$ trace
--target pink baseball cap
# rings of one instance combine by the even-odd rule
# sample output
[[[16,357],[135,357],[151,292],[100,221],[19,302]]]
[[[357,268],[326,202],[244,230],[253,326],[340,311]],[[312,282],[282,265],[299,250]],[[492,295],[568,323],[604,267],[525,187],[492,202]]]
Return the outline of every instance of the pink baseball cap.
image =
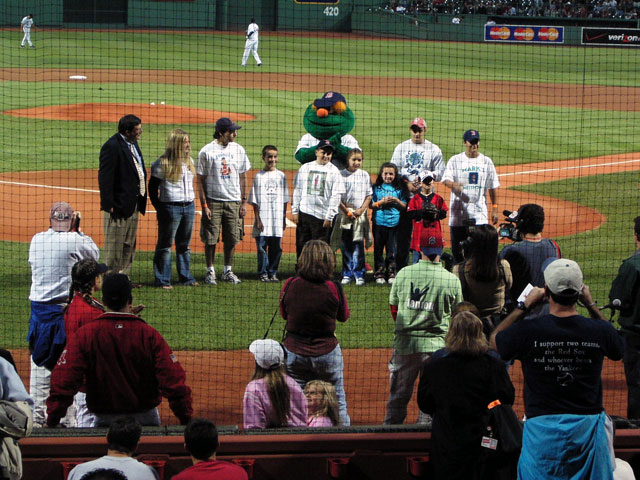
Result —
[[[417,126],[421,129],[426,129],[427,127],[426,121],[422,118],[421,117],[418,117],[414,118],[410,126]]]

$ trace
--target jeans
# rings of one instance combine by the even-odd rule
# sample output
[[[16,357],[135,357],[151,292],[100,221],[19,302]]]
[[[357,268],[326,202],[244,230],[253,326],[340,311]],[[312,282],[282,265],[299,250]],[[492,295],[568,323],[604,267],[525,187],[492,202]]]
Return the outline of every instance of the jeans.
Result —
[[[365,260],[364,241],[353,241],[353,233],[352,229],[342,229],[342,244],[341,248],[342,252],[342,258],[343,268],[342,273],[344,277],[357,278],[364,278],[365,270]]]
[[[335,389],[339,407],[340,426],[350,426],[350,418],[347,411],[347,405],[343,379],[343,358],[340,345],[337,345],[335,349],[327,354],[316,357],[305,357],[294,353],[285,348],[287,368],[288,373],[299,385],[303,390],[306,383],[311,380],[318,379],[326,381],[332,384]]]
[[[385,267],[390,268],[395,272],[396,270],[396,233],[397,227],[387,227],[376,225],[375,222],[373,226],[374,242],[374,268],[377,271]],[[386,248],[386,260],[384,257],[384,251]]]
[[[281,237],[269,236],[261,236],[256,237],[257,253],[257,267],[259,276],[267,275],[270,276],[275,276],[277,273],[282,253],[281,242]]]
[[[425,362],[429,359],[430,354],[426,353],[417,353],[405,355],[399,355],[394,351],[388,366],[390,373],[390,391],[384,423],[385,424],[403,424],[407,414],[407,406],[412,396],[415,382],[421,372]],[[430,416],[420,411],[416,423],[421,424],[429,423]]]
[[[409,253],[413,230],[413,223],[406,210],[402,210],[397,228],[396,239],[397,244],[396,261],[398,271],[408,265]]]
[[[163,212],[158,212],[158,239],[154,256],[154,273],[156,278],[155,285],[162,286],[171,285],[171,247],[175,239],[176,249],[176,261],[179,279],[180,283],[190,284],[196,281],[190,272],[190,244],[195,214],[195,204],[192,202],[185,206],[173,205],[169,203],[162,203]]]

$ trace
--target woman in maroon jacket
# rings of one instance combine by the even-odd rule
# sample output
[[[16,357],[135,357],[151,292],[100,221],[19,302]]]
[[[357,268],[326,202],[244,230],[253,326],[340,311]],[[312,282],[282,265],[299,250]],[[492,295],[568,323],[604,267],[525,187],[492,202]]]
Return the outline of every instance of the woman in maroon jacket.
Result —
[[[321,240],[313,240],[306,243],[298,260],[297,276],[288,279],[283,286],[280,305],[282,317],[286,320],[286,335],[283,343],[287,354],[286,360],[288,373],[303,388],[308,381],[318,379],[330,382],[335,388],[338,399],[341,425],[346,426],[350,425],[343,380],[343,359],[341,349],[335,334],[336,321],[345,322],[350,314],[346,299],[340,285],[332,280],[336,263],[335,254],[329,245]]]

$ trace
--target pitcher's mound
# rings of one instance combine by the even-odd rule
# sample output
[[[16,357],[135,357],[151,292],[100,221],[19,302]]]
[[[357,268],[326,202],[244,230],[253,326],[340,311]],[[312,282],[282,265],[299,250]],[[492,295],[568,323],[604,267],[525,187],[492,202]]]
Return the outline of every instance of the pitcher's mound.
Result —
[[[247,121],[255,119],[255,116],[247,114],[161,104],[161,100],[152,104],[106,103],[87,103],[64,105],[58,105],[23,109],[7,110],[2,113],[18,117],[54,120],[101,122],[115,123],[123,116],[127,114],[133,114],[141,118],[143,123],[156,124],[214,124],[220,117],[228,117],[235,121]]]

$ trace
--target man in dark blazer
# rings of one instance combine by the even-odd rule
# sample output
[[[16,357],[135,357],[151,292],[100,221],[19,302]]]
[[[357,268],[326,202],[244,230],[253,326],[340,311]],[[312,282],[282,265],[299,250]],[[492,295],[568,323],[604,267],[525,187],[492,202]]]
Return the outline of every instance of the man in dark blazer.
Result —
[[[108,265],[110,273],[123,273],[129,275],[135,252],[139,213],[144,215],[147,201],[146,180],[146,172],[142,154],[137,142],[142,132],[142,120],[134,115],[126,115],[119,120],[118,133],[111,137],[101,148],[100,155],[98,179],[100,192],[101,208],[103,214],[105,238],[104,247],[104,262]]]

